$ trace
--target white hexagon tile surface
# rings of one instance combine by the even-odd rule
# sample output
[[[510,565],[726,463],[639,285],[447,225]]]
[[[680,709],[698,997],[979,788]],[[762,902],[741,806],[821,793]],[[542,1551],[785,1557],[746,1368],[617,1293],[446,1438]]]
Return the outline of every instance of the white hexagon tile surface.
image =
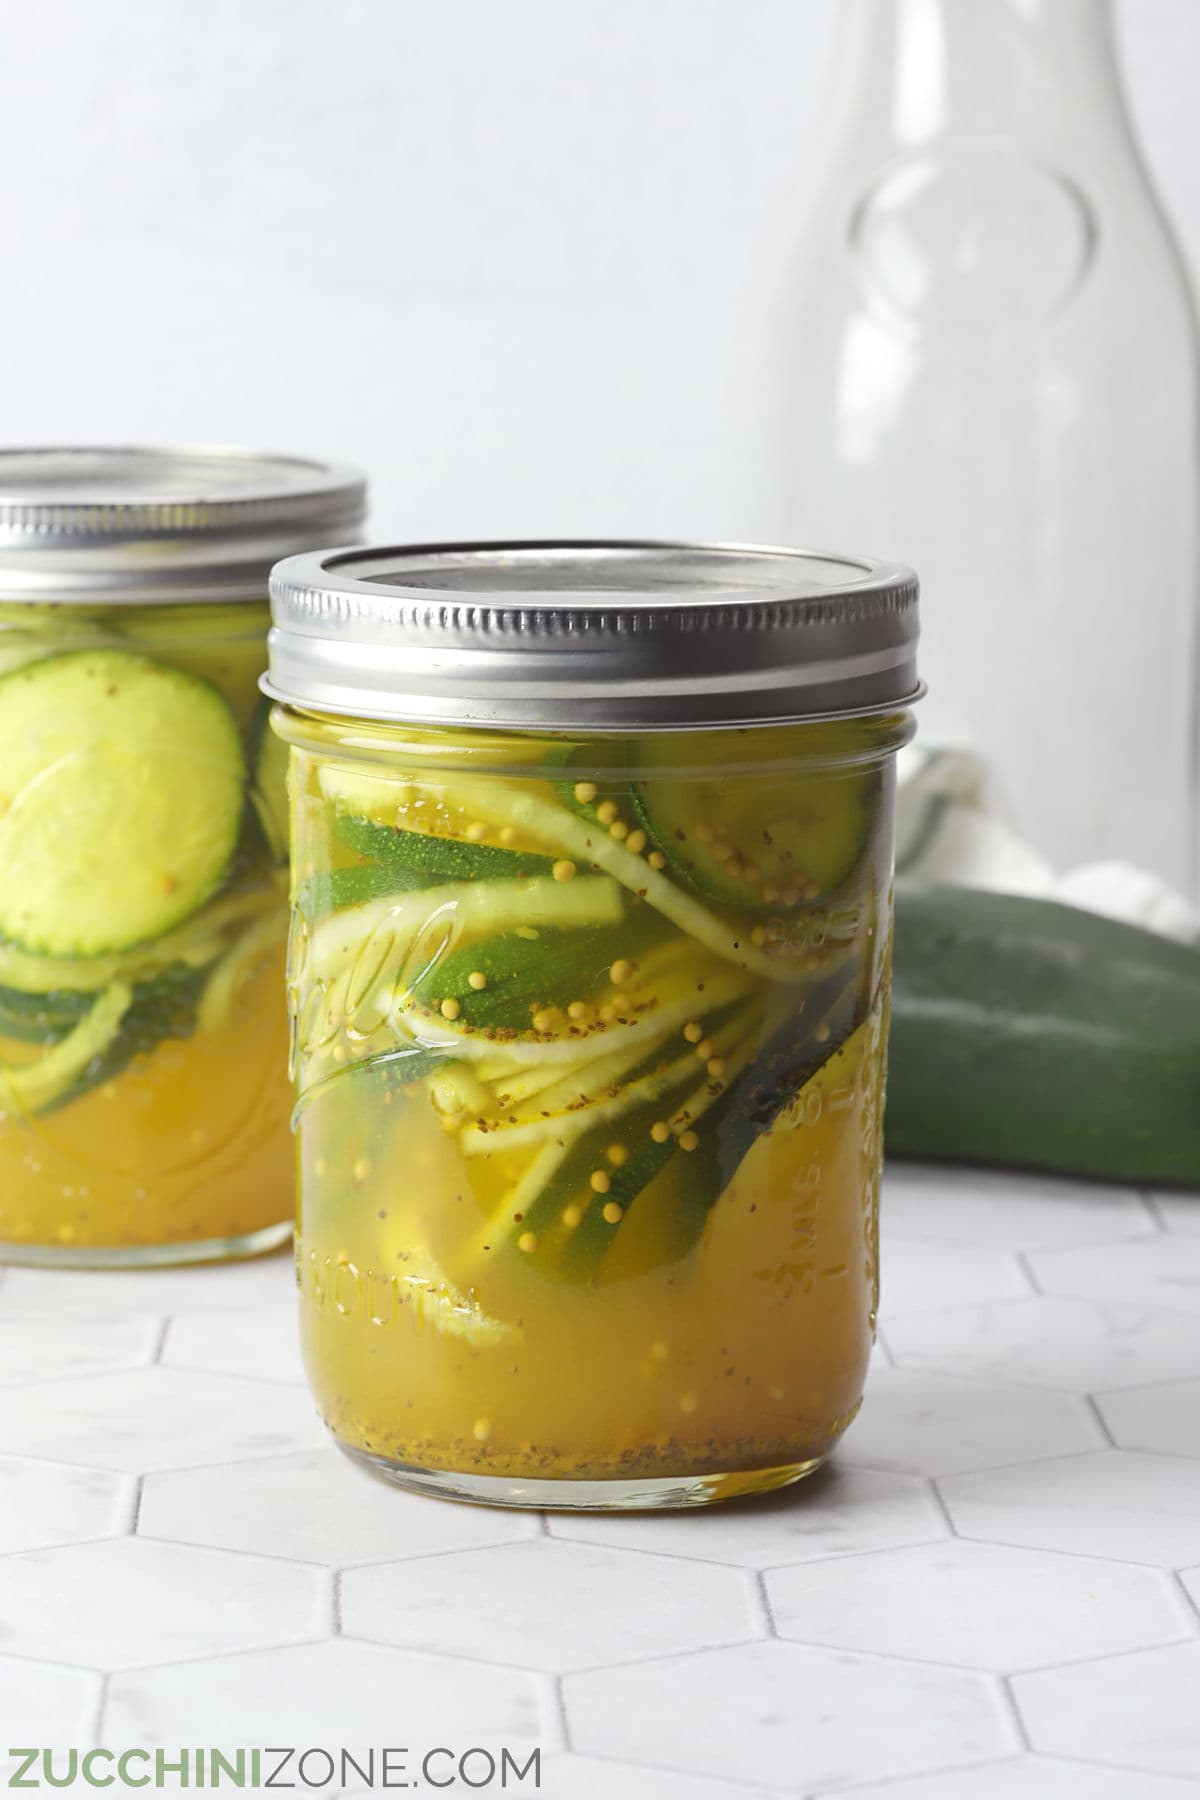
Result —
[[[885,1179],[883,1332],[864,1409],[831,1466],[792,1492],[694,1515],[533,1515],[469,1508],[395,1493],[348,1465],[328,1443],[302,1383],[286,1254],[241,1267],[92,1275],[13,1268],[0,1275],[0,1786],[15,1746],[327,1746],[352,1752],[448,1745],[526,1762],[539,1749],[541,1782],[494,1779],[480,1790],[585,1800],[1179,1800],[1200,1791],[1200,1199],[908,1167]],[[350,1769],[319,1791],[370,1792]]]

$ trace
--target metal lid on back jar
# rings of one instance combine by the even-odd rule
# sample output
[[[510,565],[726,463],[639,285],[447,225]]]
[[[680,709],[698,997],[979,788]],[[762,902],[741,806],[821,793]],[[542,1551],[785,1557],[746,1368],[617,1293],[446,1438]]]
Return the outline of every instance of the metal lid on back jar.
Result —
[[[0,449],[0,603],[23,601],[107,605],[265,598],[267,572],[280,557],[353,536],[363,521],[366,491],[363,477],[354,469],[302,458],[221,447],[78,447]]]
[[[270,673],[263,686],[272,697],[301,709],[398,723],[517,729],[616,731],[761,724],[889,711],[917,699],[918,585],[912,572],[903,566],[836,554],[734,545],[629,541],[548,541],[450,544],[338,550],[289,558],[273,570]]]

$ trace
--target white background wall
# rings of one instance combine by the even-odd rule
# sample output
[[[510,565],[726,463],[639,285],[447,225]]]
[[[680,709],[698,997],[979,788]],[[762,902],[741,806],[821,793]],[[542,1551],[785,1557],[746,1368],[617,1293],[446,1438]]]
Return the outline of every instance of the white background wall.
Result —
[[[0,66],[0,441],[214,439],[311,450],[361,461],[375,478],[377,531],[397,536],[545,531],[727,531],[724,446],[716,422],[727,351],[749,270],[802,162],[830,47],[832,0],[103,0],[3,0]],[[1200,264],[1200,0],[1124,0],[1121,20],[1131,92],[1150,161],[1194,263]]]

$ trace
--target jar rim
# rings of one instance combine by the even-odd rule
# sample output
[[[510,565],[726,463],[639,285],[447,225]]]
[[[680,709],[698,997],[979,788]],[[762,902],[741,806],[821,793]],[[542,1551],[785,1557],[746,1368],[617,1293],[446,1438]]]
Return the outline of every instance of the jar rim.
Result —
[[[159,446],[57,445],[0,448],[0,602],[99,604],[193,603],[205,600],[265,599],[269,569],[279,558],[343,537],[361,526],[366,502],[366,479],[351,466],[295,455],[224,446],[179,444]]]
[[[923,692],[916,671],[918,584],[912,571],[900,564],[813,550],[679,540],[533,539],[341,548],[288,558],[271,573],[270,671],[262,686],[271,699],[305,710],[403,724],[516,729],[611,731],[714,728],[874,715],[911,704]]]

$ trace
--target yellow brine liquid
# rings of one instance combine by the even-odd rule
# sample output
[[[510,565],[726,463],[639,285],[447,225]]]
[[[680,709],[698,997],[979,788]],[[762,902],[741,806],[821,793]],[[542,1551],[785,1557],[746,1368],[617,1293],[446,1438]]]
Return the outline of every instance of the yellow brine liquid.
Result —
[[[586,741],[408,731],[283,713],[276,722],[293,744],[293,916],[290,976],[300,1175],[298,1263],[305,1359],[323,1414],[345,1447],[398,1475],[478,1497],[517,1498],[555,1482],[656,1484],[676,1497],[692,1482],[710,1499],[780,1484],[820,1462],[857,1410],[873,1335],[890,906],[891,752],[904,733],[903,719]]]

